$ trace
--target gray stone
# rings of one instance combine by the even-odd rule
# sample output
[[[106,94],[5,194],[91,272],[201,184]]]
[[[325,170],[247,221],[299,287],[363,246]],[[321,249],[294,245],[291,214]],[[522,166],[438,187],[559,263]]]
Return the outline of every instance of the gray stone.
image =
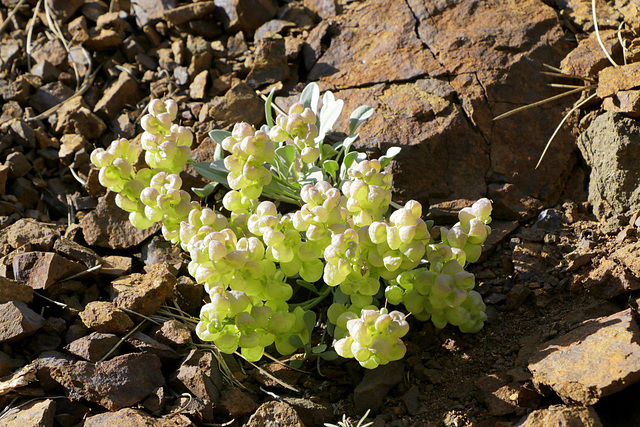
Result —
[[[384,399],[393,387],[402,381],[404,369],[404,362],[392,362],[386,365],[382,365],[373,370],[367,370],[362,380],[354,390],[354,408],[356,413],[363,413],[369,408],[373,414],[377,413]]]

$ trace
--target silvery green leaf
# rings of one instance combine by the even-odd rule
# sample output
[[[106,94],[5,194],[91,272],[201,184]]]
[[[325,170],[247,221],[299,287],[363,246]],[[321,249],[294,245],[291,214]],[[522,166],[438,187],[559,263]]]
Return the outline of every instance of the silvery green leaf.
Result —
[[[333,301],[334,303],[341,304],[346,304],[349,300],[349,296],[345,294],[338,288],[336,288],[334,292]]]
[[[374,113],[374,109],[369,106],[364,105],[355,109],[352,113],[350,117],[349,130],[349,134],[353,135],[358,127]]]
[[[356,152],[349,152],[345,157],[340,168],[340,179],[342,180],[346,179],[347,171],[356,159],[358,153]]]
[[[323,140],[327,132],[331,131],[334,125],[341,113],[344,105],[344,101],[340,99],[336,100],[332,92],[326,91],[323,97],[323,106],[321,110],[320,117],[319,136],[316,138],[316,142]]]
[[[209,135],[217,144],[221,144],[223,140],[227,137],[232,135],[231,132],[223,130],[213,130],[209,132]]]
[[[327,159],[336,156],[338,153],[335,148],[330,145],[326,144],[322,144],[322,148],[321,149],[322,153],[321,158]]]
[[[205,198],[212,194],[215,190],[218,184],[219,183],[210,182],[203,187],[201,188],[197,188],[193,187],[192,190],[195,194],[204,199]]]
[[[315,312],[311,311],[306,311],[303,316],[303,319],[309,333],[311,335],[312,331],[316,324],[316,320],[317,320]]]
[[[213,160],[215,161],[222,160],[224,157],[224,150],[221,144],[217,142],[214,152]]]
[[[300,99],[300,103],[304,105],[305,107],[310,108],[313,112],[317,114],[317,109],[318,103],[320,96],[320,91],[318,86],[316,83],[312,82],[305,87],[301,95]]]
[[[275,94],[275,88],[273,88],[269,94],[265,103],[265,113],[266,123],[269,129],[270,128],[274,126],[274,122],[272,116],[272,104],[273,98]]]
[[[290,367],[296,369],[300,369],[303,365],[304,362],[305,361],[296,359],[297,360],[292,360],[289,364]]]
[[[212,181],[220,183],[228,187],[227,176],[229,172],[224,166],[223,160],[219,160],[212,162],[200,162],[195,164],[194,168],[198,174]]]
[[[351,147],[356,140],[358,139],[359,135],[360,134],[349,135],[343,142],[343,145],[345,150],[345,154],[349,152]]]
[[[312,166],[314,167],[309,168],[309,172],[304,175],[304,179],[301,180],[301,184],[314,184],[321,181],[325,180],[324,171],[320,168],[316,166]]]
[[[296,153],[296,147],[292,145],[288,145],[286,146],[280,147],[275,150],[276,156],[282,161],[283,165],[288,168],[295,163]]]
[[[319,356],[324,360],[329,361],[331,361],[336,359],[339,357],[337,353],[334,351],[332,350],[321,353]]]
[[[390,147],[387,151],[385,155],[379,158],[382,167],[384,167],[396,156],[400,153],[401,149],[401,147]]]
[[[336,172],[337,172],[339,168],[339,163],[334,160],[327,160],[325,161],[324,161],[322,166],[325,171],[334,179],[336,178]]]

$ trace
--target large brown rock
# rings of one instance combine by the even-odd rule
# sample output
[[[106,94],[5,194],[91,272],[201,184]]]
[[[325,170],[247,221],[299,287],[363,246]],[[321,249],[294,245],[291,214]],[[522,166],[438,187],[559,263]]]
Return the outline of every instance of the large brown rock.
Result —
[[[579,327],[561,337],[543,344],[530,359],[529,369],[533,375],[533,382],[540,390],[551,389],[567,403],[576,403],[582,405],[593,405],[603,397],[613,394],[640,380],[640,332],[630,309],[609,316],[586,321]]]
[[[35,289],[41,289],[52,290],[51,288],[63,286],[59,281],[86,270],[86,267],[80,264],[69,260],[53,252],[27,252],[17,256],[13,259],[13,268],[14,274],[17,280],[23,281],[29,286]]]
[[[7,342],[15,342],[33,334],[44,325],[45,319],[32,310],[24,303],[20,301],[10,301],[0,305],[0,343]]]
[[[570,51],[555,10],[536,0],[515,1],[481,0],[442,2],[375,0],[364,6],[356,2],[345,6],[344,13],[336,18],[337,25],[330,46],[310,71],[309,80],[318,80],[322,88],[353,88],[337,93],[340,98],[347,99],[345,109],[348,114],[356,106],[363,103],[376,107],[383,119],[367,121],[361,128],[362,146],[383,149],[396,144],[406,149],[398,158],[395,175],[399,187],[405,187],[402,199],[415,198],[423,202],[428,199],[476,198],[487,193],[487,184],[514,185],[511,191],[494,191],[493,197],[513,197],[511,193],[520,194],[522,215],[511,215],[512,219],[530,215],[539,205],[529,199],[553,202],[559,197],[563,184],[575,162],[575,151],[568,132],[561,129],[540,168],[533,170],[545,144],[555,129],[552,123],[560,121],[564,109],[572,100],[562,100],[541,108],[531,109],[494,123],[493,117],[514,108],[557,94],[544,78],[531,78],[543,70],[543,63],[556,64]],[[387,92],[387,99],[397,93],[407,99],[417,83],[406,81],[417,78],[430,81],[435,78],[451,84],[450,108],[437,113],[426,107],[425,96],[419,96],[404,109],[378,100],[378,95]],[[384,86],[373,89],[371,85],[379,82]]]
[[[83,426],[88,427],[120,426],[135,427],[196,427],[186,416],[180,414],[167,416],[162,418],[155,418],[140,410],[130,408],[126,408],[115,412],[107,412],[89,417],[84,421]]]
[[[280,426],[301,427],[305,426],[293,407],[284,402],[275,401],[271,401],[261,405],[253,415],[252,415],[244,426],[249,427]]]
[[[154,355],[146,353],[121,355],[111,360],[94,364],[89,362],[79,361],[72,364],[58,366],[51,369],[51,377],[66,388],[72,391],[74,395],[99,404],[109,410],[114,411],[140,402],[149,395],[158,387],[164,385],[160,360]]]
[[[160,308],[167,298],[173,295],[173,290],[176,283],[176,278],[166,266],[161,264],[155,264],[148,267],[148,273],[144,274],[136,273],[121,278],[112,282],[112,291],[111,291],[113,302],[117,307],[125,308],[147,316],[154,314]]]
[[[50,399],[46,399],[41,401],[29,402],[24,406],[20,408],[17,412],[9,412],[2,420],[2,425],[5,427],[53,427],[56,404],[54,400]]]
[[[111,120],[121,113],[125,106],[134,107],[138,101],[142,98],[141,94],[135,79],[128,73],[123,71],[119,76],[118,80],[111,84],[104,92],[102,97],[97,103],[94,108],[96,114],[105,120]]]

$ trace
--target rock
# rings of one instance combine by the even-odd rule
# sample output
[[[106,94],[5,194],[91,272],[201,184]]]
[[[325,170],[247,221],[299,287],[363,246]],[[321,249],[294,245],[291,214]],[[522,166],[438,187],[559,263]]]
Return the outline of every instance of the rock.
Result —
[[[257,88],[264,85],[285,80],[289,75],[289,71],[285,49],[285,39],[281,38],[263,38],[259,40],[253,65],[247,77],[246,82],[252,87]]]
[[[563,18],[567,20],[580,31],[588,33],[593,31],[593,19],[590,1],[578,0],[555,0],[555,5],[561,10]],[[600,4],[596,3],[596,8],[598,23],[601,32],[603,28],[617,28],[618,24],[622,17],[618,11],[619,4],[612,5],[605,3]]]
[[[131,335],[126,339],[126,343],[133,347],[138,352],[145,352],[154,354],[162,360],[172,359],[176,359],[180,357],[174,350],[166,345],[159,342],[147,335],[137,331]]]
[[[598,97],[604,99],[621,91],[633,89],[638,86],[638,80],[640,77],[640,64],[636,63],[615,67],[607,67],[600,71],[598,75],[598,86],[596,90]]]
[[[13,371],[25,365],[24,361],[21,357],[17,358],[13,358],[3,352],[0,352],[0,377],[5,377]]]
[[[145,264],[148,266],[156,264],[167,264],[179,270],[184,261],[183,256],[184,253],[180,247],[168,241],[161,236],[154,236],[152,239],[142,245],[141,258]]]
[[[192,350],[169,380],[169,382],[177,391],[190,393],[194,399],[188,410],[197,412],[206,420],[212,420],[213,416],[213,407],[218,404],[220,397],[220,391],[222,387],[222,375],[219,370],[217,362],[214,362],[212,353],[199,350]]]
[[[47,399],[39,401],[30,402],[23,406],[18,410],[11,410],[4,415],[2,422],[4,427],[53,427],[54,423],[54,418],[56,407],[56,402],[52,399]]]
[[[71,391],[74,395],[99,404],[111,411],[115,411],[142,401],[158,387],[164,385],[160,361],[155,355],[144,353],[139,354],[129,354],[116,357],[110,360],[94,364],[90,362],[78,361],[72,364],[53,367],[51,371],[52,378]]]
[[[417,23],[412,11],[406,3],[383,0],[377,0],[369,3],[367,7],[348,15],[342,22],[339,35],[332,40],[329,48],[311,69],[307,78],[312,81],[320,79],[324,86],[330,88],[346,88],[358,86],[365,82],[369,84],[411,79],[426,74],[430,76],[442,75],[445,71],[430,51],[425,49],[415,30]],[[318,3],[329,3],[331,0],[318,0]],[[394,16],[391,20],[381,18],[384,16]],[[356,22],[367,23],[367,25],[355,25]],[[399,58],[412,58],[406,61]]]
[[[303,5],[308,9],[321,20],[325,20],[329,19],[334,18],[338,15],[338,6],[336,0],[304,0]]]
[[[30,218],[24,218],[17,221],[6,230],[7,242],[15,249],[19,248],[28,243],[32,249],[44,251],[50,251],[55,241],[60,235],[49,226]]]
[[[533,381],[537,388],[549,388],[556,392],[565,402],[591,406],[603,397],[615,393],[640,380],[640,332],[630,309],[606,317],[589,320],[566,335],[543,344],[530,359],[529,369],[533,375]]]
[[[164,322],[159,330],[156,332],[155,337],[158,341],[164,344],[175,347],[182,347],[192,342],[191,334],[191,330],[184,324],[173,319]]]
[[[148,267],[148,273],[144,274],[136,273],[130,275],[113,281],[111,285],[111,294],[113,303],[118,307],[122,307],[147,316],[154,314],[169,297],[173,295],[173,289],[176,283],[176,278],[165,265],[160,264],[156,264]]]
[[[62,255],[69,259],[79,262],[90,268],[101,264],[101,257],[92,250],[81,245],[73,241],[63,237],[56,240],[53,246],[53,250],[57,253]]]
[[[605,299],[611,299],[623,294],[631,292],[640,288],[640,281],[637,276],[638,266],[638,258],[637,258],[639,247],[638,243],[632,243],[617,250],[608,258],[602,258],[594,269],[590,271],[588,276],[583,280],[579,282],[582,287],[597,297]]]
[[[18,40],[7,40],[0,43],[0,70],[3,70],[9,68],[11,64],[15,59],[18,55],[21,49],[21,45]]]
[[[255,398],[250,394],[241,390],[240,388],[233,386],[227,386],[222,392],[219,403],[216,405],[216,409],[220,409],[227,413],[229,417],[237,419],[252,414],[258,406]]]
[[[204,288],[203,284],[197,284],[192,278],[185,276],[181,276],[177,281],[176,285],[174,288],[174,295],[175,301],[181,309],[194,316],[198,316],[201,307],[204,294]]]
[[[166,11],[170,10],[176,7],[174,0],[139,0],[135,2],[132,2],[131,6],[133,13],[135,16],[137,25],[141,29],[151,22],[157,21],[163,17]]]
[[[582,407],[559,405],[554,405],[547,408],[534,411],[518,424],[518,427],[558,426],[602,427],[602,423],[593,407]]]
[[[46,60],[51,63],[55,67],[60,67],[67,59],[67,53],[64,46],[60,40],[56,38],[51,39],[40,45],[37,45],[33,48],[31,56],[35,63],[37,63]]]
[[[295,27],[296,25],[295,23],[279,19],[273,19],[260,26],[256,31],[254,35],[254,41],[258,41],[264,38],[268,37],[272,37],[280,33],[285,29]]]
[[[223,97],[217,97],[208,105],[208,117],[216,122],[216,127],[221,128],[229,128],[238,122],[243,121],[251,123],[255,126],[259,126],[264,121],[264,108],[262,100],[259,98],[251,87],[245,83],[239,83],[229,89]]]
[[[628,91],[620,91],[603,100],[603,107],[605,111],[610,111],[618,113],[624,113],[627,117],[640,118],[640,91],[636,90],[630,90]]]
[[[106,123],[91,111],[82,97],[77,97],[64,104],[57,112],[58,118],[55,128],[57,135],[66,134],[78,134],[90,140],[100,137],[106,129]]]
[[[637,184],[640,180],[640,172],[635,166],[640,160],[640,128],[635,121],[615,113],[607,112],[596,118],[582,135],[578,139],[578,146],[586,162],[591,168],[589,183],[589,201],[593,206],[594,215],[601,219],[636,210],[640,208],[640,188]]]
[[[363,413],[369,408],[374,415],[378,411],[389,391],[397,384],[402,381],[404,369],[404,364],[401,362],[392,362],[386,365],[382,365],[375,369],[366,371],[363,378],[354,391],[354,409],[356,413]]]
[[[90,362],[97,362],[107,355],[120,340],[116,335],[94,332],[86,336],[73,341],[64,348],[72,354]],[[118,355],[117,349],[113,354],[114,356]]]
[[[173,25],[178,25],[197,19],[203,18],[211,13],[216,9],[216,5],[214,1],[204,1],[182,6],[165,11],[164,18]]]
[[[564,219],[564,215],[560,211],[553,209],[546,209],[540,213],[534,225],[535,228],[541,229],[549,233],[553,233],[557,231],[563,223]]]
[[[218,8],[216,11],[216,15],[228,34],[232,34],[241,31],[247,34],[251,34],[263,24],[275,16],[277,9],[277,3],[273,0],[215,0],[215,3]]]
[[[122,35],[116,31],[109,29],[100,29],[99,31],[91,29],[90,32],[90,37],[82,44],[88,51],[97,51],[114,49],[119,47],[123,41]]]
[[[89,328],[97,332],[106,333],[124,334],[127,330],[133,326],[133,322],[125,312],[115,307],[112,302],[94,301],[87,304],[85,308],[80,314],[83,324]]]
[[[32,169],[32,165],[26,157],[22,152],[15,152],[8,155],[6,159],[6,165],[9,168],[8,175],[11,178],[16,178],[25,176]]]
[[[331,422],[334,417],[332,405],[328,400],[316,397],[313,401],[308,399],[292,397],[285,397],[284,401],[291,406],[292,406],[306,427],[324,427],[326,423]]]
[[[45,322],[44,318],[29,308],[24,302],[18,301],[10,301],[0,305],[0,343],[5,342],[10,343],[19,341],[33,334],[43,326]]]
[[[570,52],[562,61],[560,67],[563,73],[571,75],[576,75],[588,78],[593,78],[597,77],[600,71],[611,65],[609,61],[604,54],[597,39],[595,32],[592,32],[589,37],[580,41],[577,47]],[[611,30],[605,30],[600,33],[603,42],[607,50],[618,63],[622,63],[622,49],[617,38],[617,31]]]
[[[16,256],[13,261],[13,270],[16,279],[25,282],[29,286],[35,289],[42,289],[54,291],[54,288],[63,287],[61,280],[68,278],[76,274],[86,270],[86,267],[80,264],[69,260],[55,253],[49,252],[29,252]]]
[[[16,120],[11,123],[10,133],[13,137],[14,141],[21,146],[28,148],[36,148],[36,141],[35,134],[32,128],[22,120]]]
[[[267,375],[261,371],[255,371],[252,373],[258,382],[266,387],[273,388],[283,388],[282,382],[293,386],[298,382],[301,377],[301,373],[281,363],[274,362],[272,363],[268,363],[262,366],[262,369],[271,375]]]
[[[120,277],[127,274],[131,273],[132,265],[133,261],[131,257],[118,256],[115,255],[111,256],[107,256],[102,258],[103,262],[100,271],[100,273],[113,277]]]
[[[408,413],[418,413],[420,409],[421,405],[420,398],[421,394],[418,386],[412,386],[402,397],[402,399],[407,409]]]
[[[55,380],[51,378],[51,370],[56,367],[70,364],[75,360],[72,356],[55,351],[46,351],[39,355],[33,362],[36,369],[36,376],[41,387],[42,387],[46,392],[60,386]]]
[[[37,89],[29,99],[29,105],[33,107],[37,112],[42,113],[51,108],[61,103],[72,96],[73,96],[74,92],[72,89],[60,82],[52,82]]]
[[[209,72],[208,70],[204,70],[197,74],[193,80],[189,87],[189,93],[191,98],[196,100],[200,100],[205,99]]]
[[[531,387],[527,388],[518,382],[512,381],[509,376],[492,374],[481,378],[476,384],[479,394],[479,399],[485,403],[490,414],[494,416],[502,416],[512,414],[522,415],[529,410],[537,408],[539,404],[539,397]]]
[[[146,230],[141,230],[130,224],[128,217],[128,213],[122,210],[115,205],[115,193],[109,192],[99,199],[97,208],[85,216],[80,222],[85,240],[89,245],[103,247],[107,247],[113,249],[128,249],[136,246],[153,234],[157,230],[156,226]]]
[[[104,120],[113,120],[127,106],[133,108],[142,97],[135,79],[124,71],[120,73],[117,81],[110,85],[104,92],[103,96],[97,103],[94,108],[94,112]]]
[[[2,277],[0,277],[0,303],[4,303],[10,301],[20,301],[24,303],[30,303],[33,299],[34,288],[22,283],[18,282]]]
[[[171,415],[161,418],[155,418],[138,409],[126,408],[115,412],[108,412],[91,416],[84,420],[83,427],[125,426],[130,427],[197,427],[185,415]]]
[[[286,403],[277,401],[263,403],[249,419],[245,425],[245,427],[275,427],[279,426],[298,427],[304,427],[305,425],[292,407]]]

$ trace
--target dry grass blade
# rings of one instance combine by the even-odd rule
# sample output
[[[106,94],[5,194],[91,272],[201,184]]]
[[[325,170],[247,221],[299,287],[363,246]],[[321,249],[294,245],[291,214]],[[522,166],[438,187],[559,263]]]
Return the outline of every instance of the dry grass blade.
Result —
[[[31,63],[32,43],[33,33],[40,9],[42,0],[38,0],[34,9],[33,14],[27,25],[27,42],[26,51],[27,55],[28,69],[31,70]]]
[[[571,89],[576,88],[584,88],[584,86],[582,85],[561,84],[554,83],[550,83],[548,86],[555,88],[567,88]]]
[[[585,91],[591,89],[595,89],[598,85],[590,85],[586,86],[580,87],[570,90],[561,94],[550,97],[543,100],[520,107],[509,111],[498,116],[493,119],[494,121],[502,119],[512,115],[518,112],[526,110],[561,98],[577,93]]]
[[[540,73],[544,75],[556,77],[568,78],[575,79],[579,79],[585,81],[589,83],[594,83],[597,81],[596,80],[576,75],[570,74],[561,73],[557,72],[541,71]]]
[[[623,27],[625,23],[626,22],[622,21],[619,26],[617,30],[617,37],[622,49],[624,65],[627,65],[627,60],[626,55],[627,57],[627,51],[625,42],[622,38],[622,34],[621,32]]]
[[[135,327],[125,335],[111,348],[109,352],[102,357],[98,362],[101,362],[107,359],[125,340],[140,329],[145,323],[147,319],[145,319],[141,322]]]
[[[254,363],[248,360],[240,353],[236,351],[237,352],[233,353],[242,358],[251,365],[255,368],[259,370],[261,373],[277,383],[283,387],[287,389],[295,392],[300,394],[300,390],[274,376]]]
[[[25,0],[20,0],[18,3],[8,15],[6,19],[0,25],[0,33],[2,32],[17,12],[23,4]]]
[[[265,356],[274,362],[294,371],[306,374],[310,374],[310,372],[292,367],[283,362],[271,355],[265,352],[264,355]]]
[[[592,13],[594,28],[598,42],[602,50],[609,61],[614,67],[619,67],[612,58],[606,49],[602,40],[600,36],[598,25],[596,10],[596,1],[592,0],[591,4],[592,6]]]
[[[594,93],[588,97],[584,100],[574,105],[567,113],[563,118],[548,141],[535,167],[536,170],[541,163],[551,143],[562,126],[570,115],[575,111],[592,99],[598,94]]]

